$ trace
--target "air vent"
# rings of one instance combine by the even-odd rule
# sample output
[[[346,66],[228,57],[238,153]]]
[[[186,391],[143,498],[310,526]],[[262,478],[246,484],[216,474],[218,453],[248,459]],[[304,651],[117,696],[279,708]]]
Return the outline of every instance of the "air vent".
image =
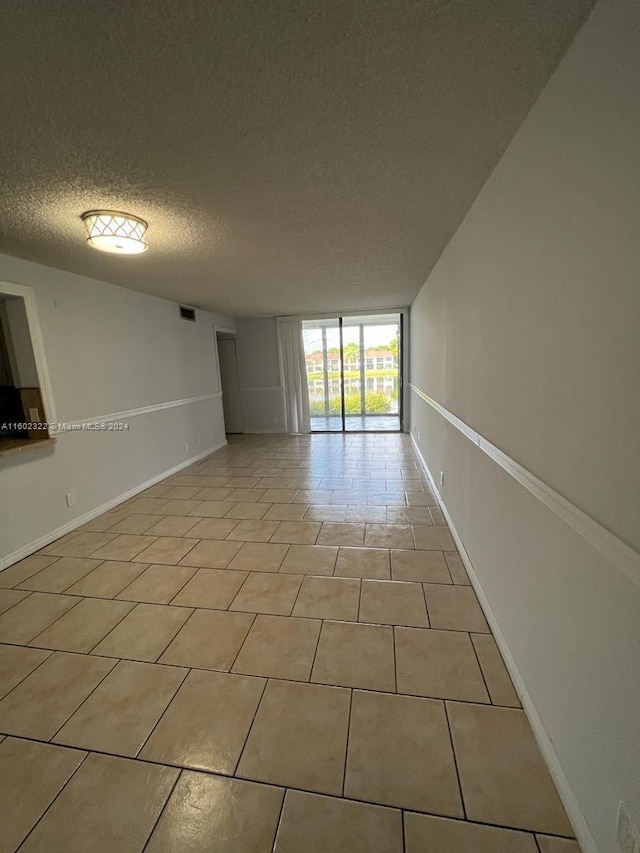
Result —
[[[196,321],[196,314],[195,309],[180,305],[179,307],[180,315],[182,319],[194,322]]]

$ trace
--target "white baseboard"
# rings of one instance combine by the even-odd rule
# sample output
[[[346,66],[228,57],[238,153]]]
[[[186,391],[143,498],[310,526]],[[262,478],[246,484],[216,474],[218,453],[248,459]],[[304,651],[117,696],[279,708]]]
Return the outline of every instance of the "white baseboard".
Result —
[[[170,476],[206,457],[228,444],[226,439],[216,445],[192,457],[140,484],[130,489],[126,492],[112,499],[48,533],[0,559],[0,572],[77,528],[90,521]]]
[[[415,439],[414,434],[410,433],[414,449],[423,468],[449,527],[457,548],[505,663],[532,729],[534,736],[544,758],[583,853],[600,853],[565,773],[558,755],[513,657],[493,611],[490,603],[481,586],[477,574],[460,536],[456,529],[446,506],[440,494],[435,481]]]
[[[270,428],[266,429],[256,428],[245,428],[242,433],[246,435],[257,434],[287,434],[287,431],[281,428]]]

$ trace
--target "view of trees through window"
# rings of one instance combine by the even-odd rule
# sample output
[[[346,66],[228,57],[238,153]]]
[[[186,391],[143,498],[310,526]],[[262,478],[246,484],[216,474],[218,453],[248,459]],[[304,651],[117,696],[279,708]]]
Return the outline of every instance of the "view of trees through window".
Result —
[[[336,421],[341,418],[343,392],[347,428],[384,429],[399,429],[400,353],[400,327],[398,315],[379,317],[375,315],[370,317],[348,318],[343,319],[341,353],[338,321],[313,321],[303,324],[306,366],[312,424],[315,419],[317,428],[342,429],[341,423],[336,426]]]

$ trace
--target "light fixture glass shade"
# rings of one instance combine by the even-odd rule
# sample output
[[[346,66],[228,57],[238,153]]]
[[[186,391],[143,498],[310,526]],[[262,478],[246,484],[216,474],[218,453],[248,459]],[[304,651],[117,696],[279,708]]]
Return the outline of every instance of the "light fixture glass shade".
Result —
[[[145,252],[148,248],[144,236],[148,226],[145,221],[137,217],[117,211],[95,210],[86,212],[82,216],[88,235],[87,241],[90,246],[102,251],[119,254],[137,254]]]

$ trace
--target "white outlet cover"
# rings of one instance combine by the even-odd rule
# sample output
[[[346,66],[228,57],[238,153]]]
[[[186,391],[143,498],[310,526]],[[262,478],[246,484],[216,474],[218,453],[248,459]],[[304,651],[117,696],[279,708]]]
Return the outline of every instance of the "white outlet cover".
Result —
[[[66,502],[68,507],[72,507],[76,505],[76,493],[74,492],[70,492],[65,494]]]

